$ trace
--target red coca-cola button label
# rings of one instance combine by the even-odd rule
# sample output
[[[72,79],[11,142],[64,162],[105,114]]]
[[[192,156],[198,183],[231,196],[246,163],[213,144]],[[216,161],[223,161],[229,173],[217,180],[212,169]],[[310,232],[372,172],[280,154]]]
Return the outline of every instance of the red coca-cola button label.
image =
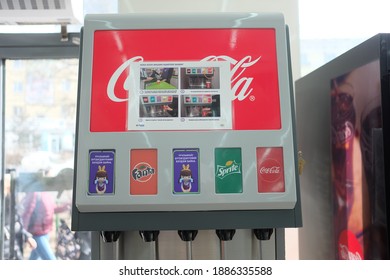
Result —
[[[285,192],[284,175],[283,147],[256,147],[257,166],[258,186],[258,193]]]

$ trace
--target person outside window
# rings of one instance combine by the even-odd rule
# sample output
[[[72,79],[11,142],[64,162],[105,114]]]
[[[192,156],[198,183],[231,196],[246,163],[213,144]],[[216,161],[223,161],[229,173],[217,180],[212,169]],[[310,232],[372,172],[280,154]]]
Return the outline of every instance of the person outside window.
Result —
[[[53,229],[54,214],[70,210],[70,205],[66,204],[59,206],[56,205],[53,195],[49,192],[30,192],[27,193],[23,203],[24,207],[24,211],[22,216],[24,224],[28,226],[28,231],[32,234],[34,239],[37,243],[37,247],[33,250],[31,252],[29,259],[34,260],[42,259],[43,260],[55,260],[56,258],[50,243],[50,234]]]
[[[37,248],[37,244],[33,237],[31,233],[27,231],[23,224],[22,220],[16,209],[12,209],[11,198],[10,178],[9,174],[6,173],[4,181],[5,182],[4,187],[4,207],[5,211],[4,230],[4,255],[4,259],[23,260],[24,258],[24,245],[27,244],[33,249]],[[14,215],[14,226],[11,230],[11,216]],[[15,236],[11,237],[12,232]],[[13,244],[10,243],[13,241]]]

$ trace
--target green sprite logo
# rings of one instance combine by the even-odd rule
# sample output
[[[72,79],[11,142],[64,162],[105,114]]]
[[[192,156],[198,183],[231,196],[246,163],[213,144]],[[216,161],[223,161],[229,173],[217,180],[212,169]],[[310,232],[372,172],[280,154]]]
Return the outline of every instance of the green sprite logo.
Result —
[[[241,164],[239,164],[234,161],[233,161],[230,160],[225,163],[225,166],[219,165],[217,165],[216,176],[216,177],[220,179],[224,179],[227,176],[233,174],[240,174],[241,172]]]

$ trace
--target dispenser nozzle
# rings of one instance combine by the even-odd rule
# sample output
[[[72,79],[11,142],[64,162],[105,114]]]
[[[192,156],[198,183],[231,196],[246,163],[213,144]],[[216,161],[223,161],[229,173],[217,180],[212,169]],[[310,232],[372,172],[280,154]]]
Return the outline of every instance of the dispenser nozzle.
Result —
[[[195,238],[198,232],[197,230],[178,230],[178,234],[180,237],[182,241],[193,241]]]
[[[139,231],[139,233],[142,239],[146,242],[152,242],[157,240],[159,233],[158,229],[153,231]]]
[[[216,230],[216,233],[218,237],[221,241],[228,241],[232,240],[234,235],[236,231],[235,229],[226,229],[222,230]]]
[[[119,231],[101,231],[100,234],[102,237],[104,242],[116,242],[119,238],[121,234],[121,232]]]
[[[273,231],[273,229],[271,228],[267,228],[263,229],[255,229],[253,230],[254,234],[258,240],[269,240],[271,238]]]

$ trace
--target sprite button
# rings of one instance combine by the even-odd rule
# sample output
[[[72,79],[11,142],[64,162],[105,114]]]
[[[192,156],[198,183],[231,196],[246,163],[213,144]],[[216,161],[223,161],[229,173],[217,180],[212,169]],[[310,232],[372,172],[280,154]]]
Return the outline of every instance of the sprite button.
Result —
[[[216,193],[243,193],[242,172],[242,163],[241,148],[215,148],[215,187]]]

